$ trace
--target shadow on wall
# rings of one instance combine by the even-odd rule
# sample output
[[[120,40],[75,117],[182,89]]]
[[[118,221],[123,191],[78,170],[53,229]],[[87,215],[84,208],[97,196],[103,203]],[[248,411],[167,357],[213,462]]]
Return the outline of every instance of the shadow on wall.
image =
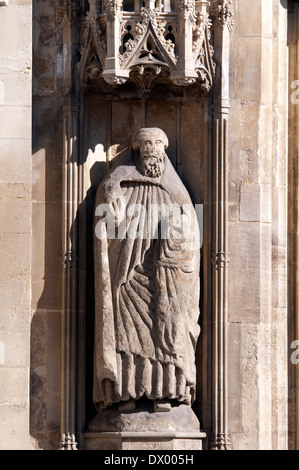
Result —
[[[61,333],[61,300],[62,296],[61,265],[62,195],[62,125],[61,104],[59,92],[60,81],[56,76],[56,61],[60,51],[57,47],[60,32],[56,28],[56,15],[53,0],[47,0],[40,2],[33,0],[33,28],[32,32],[33,51],[32,154],[32,236],[31,253],[32,265],[31,284],[32,299],[30,391],[30,430],[33,448],[42,449],[57,449],[60,438],[60,355]]]
[[[31,434],[36,440],[36,445],[42,449],[57,449],[60,436],[60,368],[61,320],[61,305],[62,291],[61,274],[62,270],[61,243],[62,237],[61,186],[62,182],[61,133],[61,112],[57,102],[53,96],[38,96],[33,99],[33,119],[32,178],[33,182],[32,205],[32,308],[33,314],[31,328],[31,349],[30,426]]]
[[[62,178],[63,170],[62,141],[62,125],[61,104],[52,96],[35,97],[33,104],[33,184],[32,207],[32,295],[31,352],[30,406],[30,432],[35,441],[33,445],[40,449],[54,450],[59,448],[61,437],[61,342],[62,276],[65,260],[62,251]],[[92,382],[93,309],[93,264],[92,219],[94,199],[99,175],[103,174],[102,163],[94,163],[91,173],[92,184],[84,201],[78,209],[79,219],[86,221],[86,227],[80,227],[86,234],[86,278],[84,282],[88,287],[84,309],[89,313],[86,317],[88,337],[86,353],[88,357],[86,375],[87,379],[86,390],[91,390]],[[90,395],[86,403],[92,403]],[[92,408],[89,414],[94,412]]]
[[[35,441],[34,446],[41,449],[54,450],[59,448],[61,439],[61,340],[62,274],[65,260],[62,251],[62,181],[63,167],[62,144],[63,143],[61,103],[54,96],[39,96],[33,100],[33,150],[32,241],[32,308],[33,314],[31,328],[30,432]],[[91,169],[90,176],[91,185],[84,200],[78,209],[78,219],[85,221],[80,227],[86,237],[83,256],[86,260],[86,277],[83,284],[87,286],[86,305],[82,305],[84,311],[89,312],[86,316],[86,325],[87,339],[81,338],[86,346],[86,365],[81,363],[86,373],[83,395],[86,389],[86,413],[88,420],[94,413],[92,401],[93,349],[94,290],[93,273],[93,209],[96,189],[106,170],[106,163],[96,162]]]
[[[33,108],[33,174],[35,181],[33,188],[33,201],[32,218],[33,222],[32,255],[34,269],[32,275],[32,305],[33,315],[31,329],[31,434],[39,449],[54,450],[59,448],[61,437],[60,433],[61,409],[61,325],[62,287],[62,271],[65,259],[62,250],[62,183],[63,163],[62,148],[62,120],[60,103],[51,96],[35,97]],[[75,227],[79,221],[79,237],[84,239],[84,246],[80,246],[79,259],[86,260],[81,272],[79,262],[79,313],[76,322],[78,326],[77,345],[78,356],[77,383],[78,402],[83,414],[78,417],[79,434],[84,432],[84,428],[95,414],[92,398],[93,372],[94,316],[94,269],[93,246],[93,218],[96,189],[106,171],[107,166],[105,162],[95,162],[90,169],[90,186],[82,203],[78,209],[78,216],[74,222]],[[195,412],[199,409],[198,403],[195,403]],[[81,159],[85,163],[86,155]]]

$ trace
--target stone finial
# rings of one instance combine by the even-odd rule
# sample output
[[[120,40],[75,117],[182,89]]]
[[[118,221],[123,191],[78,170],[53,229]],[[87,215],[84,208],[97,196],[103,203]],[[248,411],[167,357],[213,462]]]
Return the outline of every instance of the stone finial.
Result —
[[[228,28],[231,32],[234,24],[233,13],[233,0],[214,0],[212,15],[218,23],[219,24],[224,28],[226,25]]]

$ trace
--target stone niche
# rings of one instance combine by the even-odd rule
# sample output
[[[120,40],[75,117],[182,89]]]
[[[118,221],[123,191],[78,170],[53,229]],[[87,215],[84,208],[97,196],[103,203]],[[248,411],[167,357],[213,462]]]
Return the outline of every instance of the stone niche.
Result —
[[[102,81],[90,84],[84,97],[85,143],[85,158],[84,162],[87,192],[87,233],[92,234],[95,197],[97,188],[107,171],[131,150],[133,137],[141,127],[158,127],[165,132],[169,140],[169,147],[165,151],[188,191],[193,204],[203,204],[207,198],[207,157],[209,149],[209,127],[208,98],[197,84],[187,88],[170,86],[166,83],[156,84],[150,93],[141,94],[134,82],[129,80],[126,84],[116,88],[111,87]],[[92,402],[92,384],[89,376],[87,380],[87,390],[86,403],[88,430],[84,435],[86,449],[166,449],[201,449],[205,434],[200,432],[200,401],[198,397],[193,407],[194,413],[189,406],[182,405],[178,408],[179,414],[175,414],[176,408],[169,413],[150,413],[147,408],[141,408],[133,415],[126,411],[121,413],[114,409],[108,409],[103,412],[100,419],[96,414]],[[94,310],[94,284],[91,273],[93,269],[93,243],[86,243],[86,257],[87,287],[86,296],[89,310],[87,324],[88,351],[92,362],[92,346],[94,334],[94,324],[89,313]],[[198,372],[198,387],[200,387],[201,375],[200,353],[196,359]]]
[[[187,191],[193,204],[207,207],[211,197],[211,133],[212,124],[211,89],[215,75],[214,49],[211,44],[209,1],[177,2],[175,9],[172,2],[165,2],[168,6],[163,12],[164,2],[147,2],[144,9],[139,1],[138,8],[131,12],[124,10],[120,1],[108,2],[89,2],[90,8],[80,13],[79,22],[71,21],[74,11],[65,10],[61,23],[67,53],[64,78],[64,177],[63,190],[71,204],[64,206],[65,267],[64,276],[64,297],[66,308],[64,312],[63,341],[64,361],[62,367],[68,380],[62,383],[63,404],[62,437],[62,448],[82,448],[99,449],[106,448],[121,449],[146,448],[168,449],[201,448],[204,435],[201,431],[204,398],[203,383],[207,383],[207,369],[203,364],[203,349],[207,347],[207,328],[199,340],[195,356],[197,375],[197,397],[192,409],[179,406],[180,423],[175,423],[174,410],[155,421],[147,408],[129,416],[124,412],[114,416],[115,410],[107,410],[104,419],[99,420],[93,402],[93,368],[95,323],[94,252],[93,240],[95,199],[97,188],[108,171],[114,168],[120,160],[131,152],[134,137],[140,128],[160,128],[170,141],[166,153]],[[210,273],[210,244],[203,242],[201,249],[200,278],[201,286],[199,323],[203,322],[208,297],[203,292]],[[75,37],[81,45],[72,59]],[[208,225],[209,207],[203,213]],[[208,238],[201,225],[202,238]],[[74,296],[74,284],[77,288],[78,297]],[[142,436],[137,436],[142,423]],[[180,27],[172,27],[178,19]],[[189,31],[184,36],[185,26]]]
[[[87,145],[86,154],[86,163],[90,170],[90,186],[94,189],[106,172],[132,145],[132,138],[141,127],[159,127],[166,133],[169,139],[169,145],[167,153],[173,165],[183,180],[189,191],[194,203],[203,203],[205,174],[204,163],[208,148],[208,113],[207,98],[202,95],[198,87],[180,95],[171,95],[164,86],[156,88],[154,97],[139,99],[134,92],[134,88],[124,85],[120,91],[108,94],[88,92],[85,99],[87,130],[86,141]]]

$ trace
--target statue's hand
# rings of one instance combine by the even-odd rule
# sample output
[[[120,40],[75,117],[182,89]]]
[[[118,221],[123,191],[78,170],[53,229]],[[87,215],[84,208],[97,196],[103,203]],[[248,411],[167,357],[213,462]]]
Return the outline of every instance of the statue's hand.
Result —
[[[123,196],[119,196],[115,199],[111,200],[110,204],[111,206],[111,213],[113,216],[115,220],[115,227],[119,225],[124,219],[126,214],[126,204],[125,199]]]

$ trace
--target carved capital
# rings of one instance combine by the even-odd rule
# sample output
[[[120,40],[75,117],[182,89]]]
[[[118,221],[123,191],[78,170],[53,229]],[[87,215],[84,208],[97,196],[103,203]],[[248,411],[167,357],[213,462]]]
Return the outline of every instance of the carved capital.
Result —
[[[78,252],[75,253],[71,250],[67,250],[64,256],[64,266],[67,268],[71,268],[75,267],[77,268],[79,260],[79,256]]]
[[[118,15],[121,15],[122,8],[122,4],[123,4],[122,0],[105,0],[104,5],[106,13],[107,19],[109,20]]]
[[[158,67],[146,68],[146,69],[142,66],[137,66],[132,69],[130,76],[131,81],[135,84],[137,89],[143,97],[148,96],[151,91],[156,85],[164,83],[168,83],[174,95],[177,91],[173,83],[174,82],[169,82],[169,76],[164,68]]]
[[[234,24],[233,11],[233,0],[214,0],[213,8],[212,13],[212,17],[214,17],[216,22],[224,28],[226,25],[231,32]]]
[[[107,72],[105,75],[105,81],[109,84],[114,87],[125,84],[128,78],[128,77],[115,76],[114,74],[109,75]]]
[[[215,254],[213,253],[212,252],[211,259],[211,265],[215,270],[223,269],[227,266],[228,266],[230,261],[229,256],[229,254],[224,252],[219,252]]]
[[[184,17],[182,18],[187,19],[189,15],[194,15],[195,11],[195,1],[193,0],[180,0],[179,3],[179,13]]]

